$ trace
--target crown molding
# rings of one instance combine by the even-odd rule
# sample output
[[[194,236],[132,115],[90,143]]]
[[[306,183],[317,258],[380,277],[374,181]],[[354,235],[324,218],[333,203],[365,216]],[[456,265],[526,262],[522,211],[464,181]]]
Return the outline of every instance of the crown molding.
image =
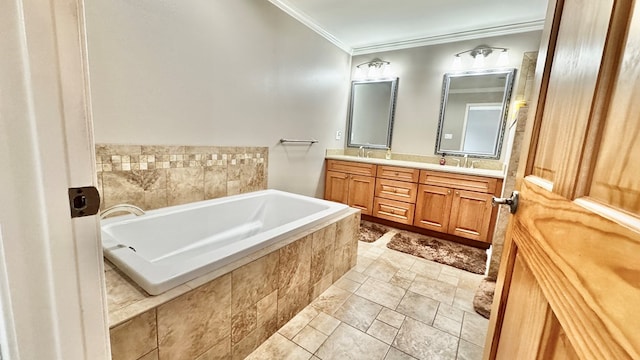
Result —
[[[349,46],[343,43],[329,32],[325,30],[313,21],[314,20],[301,11],[293,7],[285,1],[279,0],[269,0],[271,3],[289,15],[303,24],[323,37],[348,54],[352,56],[352,51],[353,49]]]
[[[534,31],[543,29],[544,24],[544,20],[535,20],[531,21],[506,25],[453,33],[440,35],[423,37],[399,41],[375,44],[353,48],[351,55],[361,55],[416,47],[432,45],[484,38]]]
[[[543,30],[544,19],[486,28],[432,36],[421,37],[405,40],[366,45],[367,46],[352,47],[344,43],[320,26],[310,17],[303,12],[293,7],[285,0],[268,0],[274,5],[318,34],[348,54],[353,56],[424,46],[468,40],[520,33],[532,31]]]

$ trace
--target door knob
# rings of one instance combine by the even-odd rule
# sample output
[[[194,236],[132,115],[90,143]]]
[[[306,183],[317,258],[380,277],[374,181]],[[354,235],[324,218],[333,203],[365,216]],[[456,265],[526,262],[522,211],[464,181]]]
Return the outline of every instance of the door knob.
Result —
[[[510,209],[510,213],[515,214],[517,210],[518,206],[519,198],[519,192],[517,191],[513,191],[510,198],[499,198],[493,197],[492,200],[492,204],[493,206],[500,205],[509,205]]]

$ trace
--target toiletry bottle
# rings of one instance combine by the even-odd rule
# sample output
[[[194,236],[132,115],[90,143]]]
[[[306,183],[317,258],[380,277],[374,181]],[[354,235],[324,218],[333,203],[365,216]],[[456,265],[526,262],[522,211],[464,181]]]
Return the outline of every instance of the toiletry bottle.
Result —
[[[440,165],[444,165],[446,164],[446,160],[445,158],[446,154],[443,153],[441,158],[440,159],[439,163]]]
[[[385,155],[385,159],[389,160],[390,158],[391,160],[391,152],[390,148],[387,148],[386,154]]]

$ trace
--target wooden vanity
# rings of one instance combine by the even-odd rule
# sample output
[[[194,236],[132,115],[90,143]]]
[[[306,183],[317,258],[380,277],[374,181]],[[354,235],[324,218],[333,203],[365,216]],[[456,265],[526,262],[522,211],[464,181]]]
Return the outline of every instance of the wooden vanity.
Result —
[[[402,166],[396,166],[366,162],[326,159],[325,199],[343,203],[361,210],[362,214],[406,225],[485,243],[491,243],[498,207],[492,207],[491,200],[493,196],[500,196],[503,180],[500,178]]]

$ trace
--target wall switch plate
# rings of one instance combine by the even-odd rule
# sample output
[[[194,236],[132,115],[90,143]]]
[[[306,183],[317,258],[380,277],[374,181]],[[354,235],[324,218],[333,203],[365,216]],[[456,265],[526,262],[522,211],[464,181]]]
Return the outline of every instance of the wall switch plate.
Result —
[[[341,140],[342,136],[342,132],[341,130],[337,130],[336,132],[335,139],[337,140]]]
[[[449,140],[453,139],[453,134],[444,134],[444,138],[445,140]]]

